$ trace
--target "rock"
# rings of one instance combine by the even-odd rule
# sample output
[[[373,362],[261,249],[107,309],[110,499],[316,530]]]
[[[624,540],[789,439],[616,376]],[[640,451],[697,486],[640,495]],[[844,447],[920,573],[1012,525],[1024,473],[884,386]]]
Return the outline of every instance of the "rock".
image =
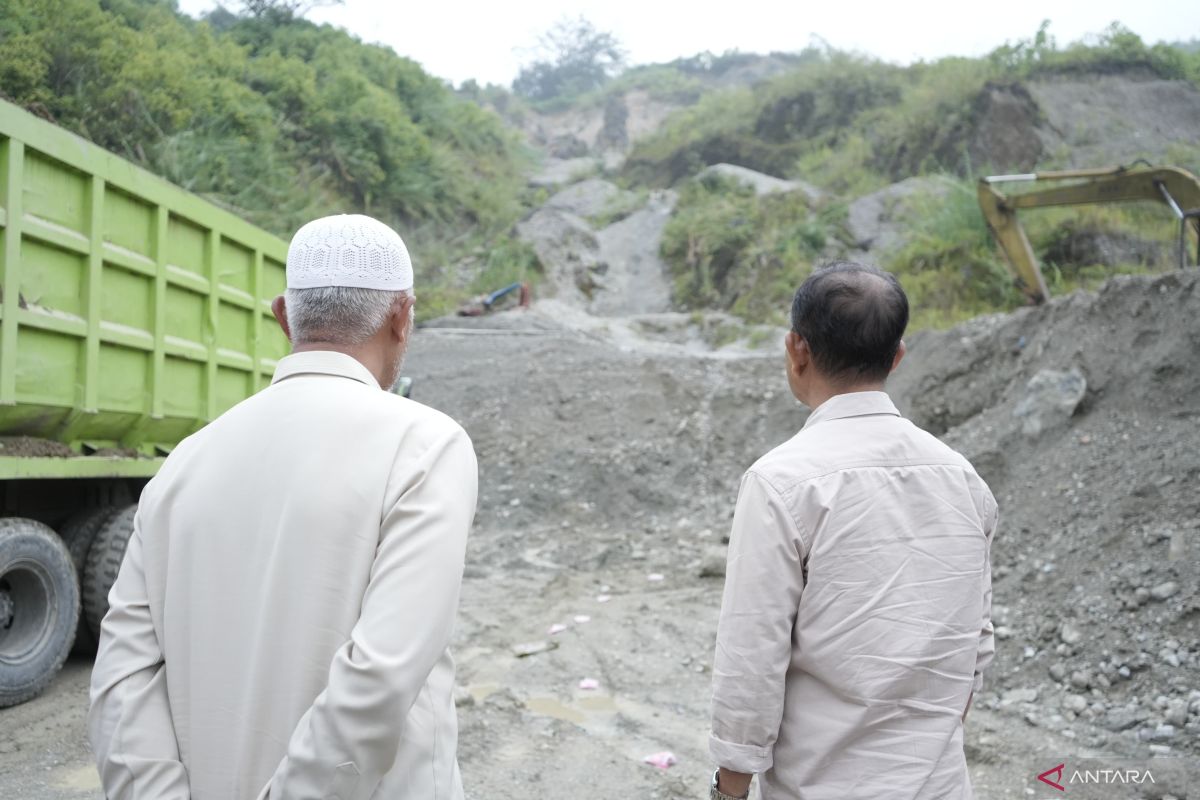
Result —
[[[1093,680],[1089,671],[1085,670],[1078,670],[1071,673],[1070,680],[1071,685],[1077,688],[1086,690],[1091,687]]]
[[[1001,700],[1001,705],[1011,705],[1016,703],[1029,702],[1036,702],[1039,693],[1037,688],[1020,688],[1005,691]]]
[[[1173,581],[1167,581],[1154,586],[1149,591],[1150,597],[1157,601],[1164,601],[1175,595],[1178,591],[1178,584]]]
[[[1112,732],[1121,732],[1134,727],[1146,719],[1146,712],[1139,708],[1135,709],[1127,708],[1115,708],[1109,710],[1102,722],[1103,727]]]
[[[1027,437],[1035,439],[1047,432],[1066,425],[1085,395],[1087,387],[1086,379],[1076,368],[1067,371],[1041,370],[1028,381],[1024,395],[1018,403],[1013,413],[1014,417],[1022,420],[1022,431]]]
[[[1068,694],[1064,700],[1063,707],[1077,714],[1081,713],[1088,708],[1088,702],[1086,698],[1077,694]]]
[[[725,548],[709,547],[704,552],[698,574],[700,578],[711,578],[724,577],[726,572],[727,556]]]
[[[516,226],[518,237],[533,248],[551,284],[560,298],[582,305],[599,286],[607,269],[599,254],[599,243],[594,232],[586,222],[575,214],[559,209],[542,207]]]
[[[725,163],[719,163],[707,167],[697,174],[696,178],[701,179],[711,175],[717,175],[734,180],[754,189],[756,195],[761,196],[766,194],[798,191],[812,201],[821,197],[823,193],[814,186],[800,181],[785,180],[741,166]]]
[[[1183,726],[1187,723],[1189,714],[1188,705],[1187,701],[1181,698],[1177,698],[1169,701],[1165,717],[1165,721],[1169,724],[1179,727]]]
[[[1066,676],[1066,670],[1064,666],[1061,662],[1056,662],[1051,665],[1048,671],[1050,675],[1055,681],[1062,682]]]
[[[522,658],[551,651],[559,647],[559,643],[555,641],[543,640],[533,642],[516,644],[512,646],[511,650],[516,657]]]
[[[1168,741],[1176,736],[1176,730],[1174,726],[1169,724],[1162,724],[1152,729],[1148,728],[1140,732],[1140,738],[1151,741],[1159,742]]]
[[[660,256],[662,236],[678,198],[673,190],[651,192],[644,206],[599,231],[597,238],[600,261],[609,266],[588,309],[599,316],[618,316],[662,312],[671,309],[671,286],[666,276],[670,273]]]
[[[460,686],[456,686],[453,695],[454,703],[456,707],[469,707],[475,705],[475,700],[474,696],[467,688]]]
[[[1001,625],[995,628],[994,631],[995,638],[1002,641],[1010,639],[1012,637],[1013,633],[1009,627]]]
[[[1070,645],[1078,644],[1083,638],[1082,632],[1069,622],[1063,625],[1060,633],[1060,637],[1063,643]]]
[[[1174,668],[1178,668],[1181,664],[1180,658],[1176,652],[1168,649],[1165,649],[1160,652],[1160,658],[1162,662]]]
[[[953,189],[953,185],[944,179],[935,177],[912,177],[859,198],[849,204],[847,222],[848,228],[858,248],[870,251],[875,259],[881,254],[894,252],[902,248],[906,242],[910,228],[908,223],[913,215],[914,201],[924,197],[941,197]]]

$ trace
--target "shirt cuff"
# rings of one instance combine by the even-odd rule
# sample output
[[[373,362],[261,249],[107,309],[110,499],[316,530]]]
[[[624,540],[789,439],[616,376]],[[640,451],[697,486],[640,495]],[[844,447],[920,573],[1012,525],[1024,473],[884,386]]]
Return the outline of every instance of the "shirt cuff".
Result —
[[[722,740],[714,734],[710,734],[709,745],[710,754],[717,766],[736,772],[756,775],[768,771],[773,765],[773,749],[750,745],[733,743]]]

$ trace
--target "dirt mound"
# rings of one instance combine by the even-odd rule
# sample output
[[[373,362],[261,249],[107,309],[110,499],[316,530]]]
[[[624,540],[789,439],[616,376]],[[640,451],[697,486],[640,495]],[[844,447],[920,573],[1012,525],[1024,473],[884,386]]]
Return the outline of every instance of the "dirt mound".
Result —
[[[914,421],[937,433],[972,459],[997,494],[1004,520],[993,550],[999,653],[983,704],[1020,717],[1030,726],[1068,733],[1087,745],[1137,753],[1149,745],[1196,752],[1200,731],[1200,501],[1200,435],[1195,424],[1200,417],[1200,275],[1194,271],[1151,278],[1117,278],[1097,294],[1079,293],[1010,315],[982,318],[951,331],[912,336],[910,364],[897,375],[892,389]],[[1077,372],[1087,388],[1074,414],[1031,436],[1018,415],[1041,375]]]

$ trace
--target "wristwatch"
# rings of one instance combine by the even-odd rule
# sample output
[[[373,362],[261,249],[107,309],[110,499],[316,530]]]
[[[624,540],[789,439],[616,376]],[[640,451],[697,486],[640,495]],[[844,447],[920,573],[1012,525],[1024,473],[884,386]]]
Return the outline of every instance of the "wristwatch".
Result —
[[[718,787],[719,769],[714,771],[710,787],[710,800],[747,800],[748,794],[740,797],[736,797],[722,793]]]

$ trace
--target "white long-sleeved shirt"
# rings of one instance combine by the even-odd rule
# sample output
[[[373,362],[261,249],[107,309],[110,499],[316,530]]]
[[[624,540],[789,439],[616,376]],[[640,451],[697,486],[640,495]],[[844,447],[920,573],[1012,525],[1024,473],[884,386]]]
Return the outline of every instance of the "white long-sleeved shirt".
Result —
[[[711,754],[720,767],[755,775],[762,800],[917,800],[970,798],[971,787],[964,754],[962,715],[994,653],[991,621],[990,546],[997,522],[997,507],[990,491],[965,458],[903,418],[883,391],[837,395],[814,410],[800,433],[759,460],[744,476],[734,516],[714,666]]]
[[[271,386],[241,403],[180,444],[143,492],[126,556],[111,596],[92,679],[89,733],[108,800],[286,798],[459,800],[463,793],[456,758],[457,725],[453,701],[454,665],[447,648],[459,596],[466,541],[476,505],[477,464],[465,431],[441,413],[383,391],[368,370],[350,356],[319,350],[288,356],[280,362]]]

